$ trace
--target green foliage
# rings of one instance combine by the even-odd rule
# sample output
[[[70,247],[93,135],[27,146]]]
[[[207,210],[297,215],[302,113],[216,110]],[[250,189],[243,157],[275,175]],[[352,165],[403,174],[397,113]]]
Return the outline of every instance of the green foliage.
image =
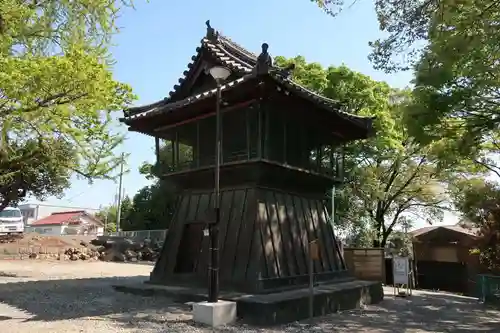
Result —
[[[374,0],[375,9],[379,24],[379,29],[385,33],[385,37],[368,43],[373,48],[369,58],[377,69],[385,70],[387,72],[393,72],[401,70],[410,70],[419,61],[423,42],[427,41],[428,37],[431,32],[431,26],[434,18],[438,17],[442,13],[440,9],[446,8],[453,3],[459,3],[454,0],[424,1],[400,0]],[[312,0],[329,15],[335,16],[347,8],[348,9],[356,3],[356,0]]]
[[[168,142],[160,147],[160,159],[158,163],[151,164],[144,162],[139,169],[140,173],[150,180],[154,180],[154,184],[143,188],[138,191],[133,198],[131,208],[126,217],[123,218],[122,230],[149,230],[168,229],[169,223],[175,211],[175,206],[177,202],[177,190],[169,181],[160,179],[162,174],[166,173],[172,166],[172,144]],[[179,150],[179,163],[183,163],[192,159],[192,152],[190,147],[180,145]]]
[[[478,228],[480,238],[476,252],[479,252],[481,262],[486,265],[489,269],[499,271],[500,269],[500,186],[496,183],[489,182],[482,179],[473,178],[469,179],[465,179],[455,184],[454,195],[454,203],[458,211],[462,213],[463,220],[470,226]]]
[[[469,170],[469,165],[457,158],[451,158],[445,163],[437,158],[442,155],[451,154],[448,150],[449,143],[444,140],[425,146],[418,145],[408,134],[408,128],[403,121],[403,109],[412,101],[410,92],[391,89],[386,83],[377,82],[362,74],[352,71],[344,66],[323,69],[319,64],[307,64],[302,56],[291,59],[277,57],[275,63],[280,66],[285,66],[291,62],[296,64],[293,79],[319,93],[343,103],[354,113],[364,115],[373,115],[377,117],[374,124],[377,132],[376,136],[368,140],[355,142],[346,146],[346,165],[351,181],[340,190],[336,202],[336,223],[342,228],[358,236],[367,234],[360,231],[368,226],[376,246],[384,246],[395,227],[410,219],[422,219],[432,223],[441,220],[443,216],[443,210],[447,209],[446,181],[454,177],[455,173],[462,170]]]
[[[142,188],[134,197],[132,208],[123,226],[123,230],[149,230],[168,229],[169,223],[174,213],[176,201],[176,194],[169,186],[162,182],[157,182],[156,184]]]
[[[7,205],[17,204],[18,200],[25,196],[27,191],[38,198],[43,198],[53,195],[59,195],[63,190],[69,186],[69,179],[70,173],[68,169],[61,168],[59,163],[68,163],[73,157],[72,147],[62,140],[56,139],[52,139],[42,142],[31,139],[24,142],[14,141],[0,153],[0,211],[4,209]]]
[[[147,162],[143,162],[139,169],[139,173],[145,176],[149,180],[157,179],[161,177],[162,173],[164,173],[173,167],[174,162],[172,158],[173,147],[171,141],[167,141],[160,148],[160,163],[156,163],[152,164]],[[179,152],[178,163],[181,164],[192,160],[192,147],[183,144],[179,144]]]
[[[5,0],[0,2],[0,123],[1,129],[0,154],[0,208],[16,201],[24,194],[38,196],[40,200],[45,195],[59,194],[68,184],[68,177],[73,172],[90,180],[113,177],[112,172],[120,162],[120,158],[114,156],[113,151],[122,141],[122,135],[112,134],[110,128],[112,111],[120,110],[129,104],[134,97],[129,86],[113,80],[111,69],[112,62],[107,49],[112,35],[117,32],[115,21],[121,6],[131,5],[125,1],[117,2],[102,0],[71,1],[67,0],[32,1]],[[40,169],[40,155],[44,155],[43,162],[49,170],[39,174],[38,178],[25,176],[27,168]],[[67,147],[66,154],[62,154],[61,146]],[[37,182],[43,174],[44,183]],[[21,160],[24,169],[19,168]]]
[[[116,232],[117,230],[117,228],[116,223],[112,223],[108,222],[106,225],[105,232],[112,233],[112,232]]]
[[[493,23],[498,20],[500,4],[494,1],[466,0],[413,1],[409,0],[374,0],[375,7],[380,29],[386,36],[370,43],[372,50],[370,58],[376,68],[391,72],[403,70],[412,70],[417,64],[421,63],[421,57],[428,51],[427,46],[440,54],[439,60],[452,59],[458,60],[469,65],[481,65],[478,60],[488,54],[499,53],[494,43],[499,31],[498,25]],[[311,0],[330,15],[336,15],[346,7],[352,6],[356,1],[332,0]],[[482,66],[487,69],[494,65],[494,59],[489,58]],[[467,53],[472,50],[472,54]]]
[[[116,205],[111,205],[103,208],[95,215],[106,224],[106,232],[117,232],[117,224],[116,224],[118,217],[117,218],[118,209]],[[124,227],[123,224],[127,225],[127,220],[129,215],[132,208],[132,203],[131,199],[126,195],[122,200],[121,204],[120,227],[123,231]]]
[[[411,219],[406,217],[402,217],[399,223],[402,228],[402,230],[395,231],[389,236],[388,241],[388,246],[392,255],[408,257],[413,257],[412,238],[408,233],[409,229],[413,227]]]
[[[500,126],[499,89],[500,65],[500,51],[497,40],[500,33],[500,27],[497,23],[500,17],[500,3],[495,1],[465,0],[416,1],[410,0],[374,0],[381,31],[387,33],[385,37],[370,43],[372,50],[370,58],[375,68],[391,72],[402,70],[416,70],[414,100],[407,116],[409,134],[424,144],[439,140],[445,136],[456,141],[456,149],[466,158],[480,161],[484,159],[485,149],[490,153],[499,154],[498,145],[494,151],[489,150],[491,140],[498,141]],[[346,5],[343,0],[338,1],[315,1],[322,8],[334,15]]]
[[[354,220],[349,223],[342,221],[344,223],[338,223],[336,233],[343,233],[347,235],[345,241],[348,247],[357,247],[362,248],[367,247],[371,247],[374,240],[376,236],[372,229],[367,221],[364,223],[358,220]]]
[[[440,8],[440,15],[432,18],[429,33],[426,37],[429,44],[423,49],[423,54],[416,68],[415,87],[416,102],[409,116],[409,121],[418,122],[411,133],[421,141],[436,140],[444,135],[458,139],[467,153],[481,151],[481,144],[497,139],[500,128],[499,86],[500,62],[500,50],[495,39],[500,32],[500,27],[495,23],[500,17],[500,5],[486,1],[468,0]],[[495,153],[500,152],[497,146]]]

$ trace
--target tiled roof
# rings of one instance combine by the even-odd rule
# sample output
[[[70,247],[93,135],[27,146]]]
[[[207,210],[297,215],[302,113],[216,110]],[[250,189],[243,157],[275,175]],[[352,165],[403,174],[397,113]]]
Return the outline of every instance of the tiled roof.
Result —
[[[54,213],[47,217],[38,220],[32,223],[31,226],[59,225],[68,224],[80,224],[80,217],[87,216],[97,221],[95,218],[89,215],[84,211],[69,211],[67,212],[62,212]]]
[[[192,75],[196,68],[196,63],[201,59],[203,51],[207,52],[225,66],[241,76],[240,78],[222,86],[223,91],[233,87],[255,76],[254,69],[257,64],[257,55],[247,50],[228,38],[217,33],[216,35],[210,38],[207,36],[201,40],[201,46],[196,49],[197,54],[192,57],[192,61],[188,66],[188,70],[184,71],[184,77],[179,79],[179,85],[175,85],[169,96],[160,101],[151,104],[138,107],[133,107],[127,110],[125,117],[121,121],[133,120],[133,119],[152,116],[161,113],[170,111],[208,97],[212,96],[216,93],[216,89],[209,90],[204,92],[184,99],[179,101],[172,101],[172,97],[176,95],[181,84]],[[321,106],[337,113],[346,118],[354,121],[358,120],[370,127],[372,118],[359,116],[346,112],[339,102],[322,96],[292,81],[287,75],[283,75],[283,69],[272,67],[267,74],[278,83],[282,85],[285,89],[302,97],[316,103]]]
[[[170,103],[171,101],[171,97],[175,95],[183,82],[194,72],[196,68],[195,64],[201,58],[203,49],[205,50],[215,58],[219,60],[223,66],[225,66],[235,72],[243,75],[251,73],[257,62],[257,56],[254,54],[246,50],[226,37],[219,34],[216,41],[212,41],[205,37],[201,40],[201,46],[196,48],[196,55],[192,56],[192,62],[188,64],[188,70],[184,70],[183,77],[179,78],[179,84],[174,85],[173,90],[169,92],[169,97],[166,97],[162,100],[143,106],[129,108],[127,111],[131,115],[149,111],[156,108],[157,109]]]
[[[192,103],[215,95],[218,90],[215,88],[186,98],[179,101],[168,103],[159,103],[159,102],[146,106],[140,108],[145,108],[141,112],[135,113],[124,119],[130,119],[130,120],[138,118],[149,117],[161,113],[165,113],[171,110],[180,108],[181,107]],[[221,86],[221,92],[225,91],[248,80],[254,76],[250,74],[239,79],[232,81]]]

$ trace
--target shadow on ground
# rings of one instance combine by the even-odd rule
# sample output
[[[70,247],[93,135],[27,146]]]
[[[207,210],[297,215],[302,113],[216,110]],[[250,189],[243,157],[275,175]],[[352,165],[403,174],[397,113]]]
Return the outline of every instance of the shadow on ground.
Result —
[[[480,304],[477,299],[450,294],[444,294],[421,292],[417,291],[413,296],[402,298],[386,294],[384,301],[378,305],[368,306],[361,310],[349,311],[338,314],[333,322],[327,318],[322,318],[317,321],[316,325],[324,331],[334,331],[342,328],[348,331],[355,332],[370,328],[377,332],[404,332],[408,330],[421,330],[425,332],[474,332],[478,331],[495,332],[500,332],[500,311],[493,309],[489,309]]]
[[[169,315],[176,318],[180,315],[186,316],[190,311],[189,306],[182,304],[177,304],[166,297],[144,297],[115,292],[111,285],[115,283],[142,283],[145,279],[144,275],[136,277],[104,278],[73,279],[14,282],[0,284],[0,302],[24,312],[27,316],[26,321],[52,321],[100,316],[123,317],[123,321],[128,321],[133,317],[143,317],[152,316],[159,313],[166,319]]]
[[[115,292],[111,286],[116,283],[141,283],[146,277],[136,277],[77,279],[0,283],[0,302],[26,313],[26,321],[51,321],[89,317],[107,317],[126,327],[141,329],[151,325],[167,326],[181,323],[193,325],[189,305],[175,303],[172,299],[164,297],[147,297]],[[397,298],[386,294],[386,299],[378,305],[370,305],[360,310],[348,311],[316,319],[313,327],[306,327],[298,323],[287,327],[286,332],[297,332],[307,330],[318,330],[324,332],[402,332],[413,329],[431,332],[462,332],[491,331],[500,332],[500,311],[486,308],[475,299],[453,295],[422,292],[416,292],[413,296],[406,298]],[[242,327],[227,327],[224,331],[239,331]],[[0,320],[6,320],[9,313],[0,313]]]

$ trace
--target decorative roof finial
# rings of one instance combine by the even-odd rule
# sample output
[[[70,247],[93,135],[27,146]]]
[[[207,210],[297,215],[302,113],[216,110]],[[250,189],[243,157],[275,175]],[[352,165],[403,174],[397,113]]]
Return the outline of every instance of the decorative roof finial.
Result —
[[[268,52],[269,45],[267,43],[263,43],[261,47],[262,47],[262,51],[260,55],[258,56],[256,65],[254,69],[258,75],[259,74],[268,73],[270,68],[272,67],[272,59]]]
[[[277,73],[283,77],[283,78],[290,79],[294,70],[296,66],[295,63],[290,63],[289,65],[285,67],[278,70]]]
[[[217,31],[213,28],[212,28],[210,24],[210,20],[207,20],[206,23],[207,29],[206,38],[211,41],[216,41],[218,35]]]
[[[262,53],[267,53],[269,45],[267,43],[263,43],[261,47],[262,49]]]

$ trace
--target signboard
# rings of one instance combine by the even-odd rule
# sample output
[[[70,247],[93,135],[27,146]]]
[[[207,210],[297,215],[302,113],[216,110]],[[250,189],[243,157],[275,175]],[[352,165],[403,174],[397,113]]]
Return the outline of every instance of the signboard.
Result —
[[[393,260],[393,283],[396,284],[404,284],[408,285],[409,283],[409,258],[407,257],[394,257]]]
[[[317,241],[312,241],[311,243],[310,241],[309,247],[310,255],[310,259],[315,260],[319,260],[319,250]]]

